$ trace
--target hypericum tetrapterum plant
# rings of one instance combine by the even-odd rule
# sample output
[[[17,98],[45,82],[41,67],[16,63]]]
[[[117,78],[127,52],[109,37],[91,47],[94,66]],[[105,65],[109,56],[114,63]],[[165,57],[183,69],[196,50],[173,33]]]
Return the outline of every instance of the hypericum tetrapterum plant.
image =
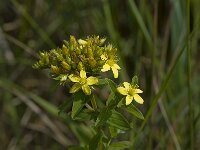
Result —
[[[77,39],[73,36],[70,36],[69,42],[64,40],[62,47],[50,50],[51,51],[44,51],[39,53],[39,60],[33,66],[34,68],[49,69],[52,77],[63,85],[70,85],[71,87],[68,92],[72,94],[73,102],[71,115],[72,119],[85,121],[90,120],[94,122],[93,126],[96,132],[87,145],[85,145],[83,149],[97,149],[101,144],[101,148],[106,149],[112,148],[119,144],[124,148],[128,148],[130,143],[125,141],[119,143],[113,140],[120,131],[132,129],[134,124],[124,116],[121,110],[125,111],[143,120],[143,115],[134,105],[133,100],[142,105],[144,101],[138,94],[144,92],[139,89],[136,76],[134,76],[131,83],[124,82],[118,86],[109,78],[103,78],[103,73],[111,70],[114,78],[118,78],[121,67],[118,64],[117,49],[110,44],[105,44],[105,38],[101,38],[98,36],[91,36],[84,39]],[[107,100],[100,100],[96,102],[99,95],[93,90],[108,86],[110,87],[110,96],[108,96]]]

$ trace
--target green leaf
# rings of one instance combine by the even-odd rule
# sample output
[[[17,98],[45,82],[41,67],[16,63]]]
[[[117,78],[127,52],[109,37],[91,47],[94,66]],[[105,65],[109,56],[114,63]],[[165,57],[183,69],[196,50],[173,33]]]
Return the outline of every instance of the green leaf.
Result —
[[[132,83],[130,84],[134,85],[138,85],[138,77],[137,76],[133,76],[132,81]]]
[[[113,143],[109,146],[108,150],[123,150],[127,148],[130,148],[130,142],[126,141],[122,141],[120,142]]]
[[[97,148],[102,136],[101,132],[99,132],[95,135],[94,135],[89,144],[89,150],[93,150],[97,149]]]
[[[70,104],[71,106],[71,101],[69,101],[65,100],[58,108],[59,110],[58,115],[59,115],[63,112],[65,112],[70,106],[71,108]]]
[[[117,85],[111,80],[107,78],[106,79],[106,80],[111,90],[111,91],[115,93],[117,91],[116,87],[117,89]]]
[[[127,111],[138,118],[144,120],[144,116],[143,115],[140,111],[140,110],[136,108],[133,104],[131,104],[127,106],[125,110]]]
[[[111,90],[111,93],[106,103],[106,104],[108,107],[108,108],[112,109],[116,107],[122,98],[122,95],[118,93],[116,84],[111,80],[110,79],[106,79],[109,86]]]
[[[122,107],[126,105],[125,102],[125,97],[123,97],[119,102],[117,105],[118,108]]]
[[[112,126],[122,130],[126,130],[130,129],[130,125],[126,118],[120,113],[114,110],[113,109],[112,114],[108,120],[107,123]]]
[[[113,101],[116,99],[115,94],[114,92],[111,92],[106,102],[106,106],[112,105],[110,104],[114,102]]]
[[[107,80],[105,79],[98,79],[98,85],[104,85],[108,84]]]
[[[90,120],[94,120],[92,119],[96,120],[97,116],[97,113],[95,112],[88,111],[88,109],[83,109],[82,111],[78,113],[74,119],[74,120],[83,121]]]
[[[95,123],[95,126],[101,126],[102,125],[108,120],[112,113],[111,114],[111,110],[106,107],[104,108],[103,108],[99,114],[99,115]]]
[[[112,138],[116,137],[118,134],[118,129],[112,126],[109,126],[109,130]]]
[[[75,119],[76,115],[79,115],[77,114],[81,111],[85,104],[87,99],[87,96],[81,91],[77,92],[74,94],[74,99],[72,109],[72,114],[71,115],[72,119]]]

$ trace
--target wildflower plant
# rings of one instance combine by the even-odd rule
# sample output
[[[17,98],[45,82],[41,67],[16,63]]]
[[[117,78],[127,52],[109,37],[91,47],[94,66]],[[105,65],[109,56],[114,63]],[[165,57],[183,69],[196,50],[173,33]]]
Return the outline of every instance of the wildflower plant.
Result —
[[[93,124],[92,124],[95,134],[91,139],[91,141],[83,148],[88,149],[97,149],[99,146],[103,149],[116,148],[116,145],[120,146],[122,149],[130,146],[128,141],[114,142],[114,140],[121,131],[126,131],[133,128],[133,124],[122,112],[124,111],[140,119],[144,118],[141,112],[136,108],[135,103],[143,104],[144,100],[138,95],[144,91],[139,89],[137,76],[134,76],[131,83],[125,82],[122,84],[117,85],[114,81],[108,78],[103,78],[103,74],[108,71],[112,72],[114,78],[118,78],[121,67],[118,64],[117,49],[110,44],[105,44],[106,39],[98,36],[92,36],[85,39],[77,39],[71,35],[69,41],[64,41],[62,47],[50,50],[51,51],[44,51],[39,53],[39,60],[32,66],[37,69],[49,69],[53,79],[58,80],[61,85],[69,85],[70,87],[68,92],[72,94],[71,96],[73,102],[71,114],[72,119],[84,121],[90,120]],[[109,87],[110,90],[107,99],[100,99],[100,89]]]

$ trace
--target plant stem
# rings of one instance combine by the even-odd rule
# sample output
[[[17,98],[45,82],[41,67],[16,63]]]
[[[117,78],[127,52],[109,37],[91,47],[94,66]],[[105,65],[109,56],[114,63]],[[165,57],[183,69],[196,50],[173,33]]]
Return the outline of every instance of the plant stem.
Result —
[[[91,100],[92,108],[95,110],[97,110],[97,106],[94,94],[93,93]]]
[[[191,56],[190,42],[191,42],[189,38],[190,32],[190,0],[187,0],[187,80],[188,96],[189,112],[189,124],[190,140],[190,148],[191,150],[194,149],[194,139],[193,122],[193,116],[192,105],[191,88],[191,63],[190,54]]]
[[[86,103],[85,106],[91,111],[95,111],[90,105]]]

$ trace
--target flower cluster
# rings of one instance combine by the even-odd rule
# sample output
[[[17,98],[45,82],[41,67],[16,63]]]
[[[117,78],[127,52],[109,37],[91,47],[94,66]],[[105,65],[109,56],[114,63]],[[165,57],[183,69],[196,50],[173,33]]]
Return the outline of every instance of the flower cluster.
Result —
[[[96,36],[88,37],[84,40],[80,39],[76,40],[74,36],[70,36],[70,37],[69,41],[64,41],[62,48],[59,48],[53,49],[48,52],[40,52],[39,55],[39,60],[34,66],[34,68],[48,68],[50,69],[53,76],[57,76],[62,74],[67,75],[74,74],[78,75],[81,70],[85,70],[88,74],[92,75],[96,75],[102,72],[108,71],[111,67],[114,74],[114,77],[117,78],[118,76],[118,71],[120,68],[117,64],[117,54],[116,56],[117,49],[112,46],[111,44],[105,45],[104,44],[104,43],[106,39],[104,38],[99,38],[99,36]]]
[[[118,61],[116,53],[117,49],[110,44],[104,44],[106,39],[104,38],[99,38],[99,36],[95,36],[87,37],[85,40],[81,39],[76,40],[75,36],[70,36],[69,41],[64,41],[62,48],[51,49],[48,53],[47,51],[39,53],[39,61],[35,63],[33,67],[36,68],[46,69],[50,69],[52,75],[54,79],[59,80],[62,85],[70,81],[74,83],[69,92],[71,93],[75,93],[81,89],[86,95],[90,95],[92,93],[91,88],[98,83],[98,76],[101,72],[105,72],[111,70],[113,71],[114,78],[118,78],[118,70],[121,69],[117,63]],[[143,92],[135,86],[127,82],[123,82],[123,86],[118,87],[117,89],[119,93],[126,96],[126,105],[129,105],[134,98],[136,102],[143,104],[143,99],[137,94]]]
[[[81,39],[77,40],[74,36],[70,36],[69,41],[64,41],[62,48],[51,49],[48,53],[47,51],[39,53],[39,61],[32,66],[35,68],[50,69],[52,75],[54,79],[59,80],[61,84],[65,84],[68,81],[77,82],[70,91],[72,93],[80,89],[81,87],[85,94],[89,95],[92,92],[88,85],[95,84],[97,83],[97,79],[98,78],[94,79],[94,77],[99,75],[99,73],[109,71],[111,68],[115,78],[118,78],[118,70],[121,68],[117,64],[118,59],[116,54],[117,50],[110,44],[104,44],[106,39],[98,36],[94,36],[88,37],[85,40]],[[86,78],[86,73],[92,77]],[[91,82],[91,79],[96,80]]]

